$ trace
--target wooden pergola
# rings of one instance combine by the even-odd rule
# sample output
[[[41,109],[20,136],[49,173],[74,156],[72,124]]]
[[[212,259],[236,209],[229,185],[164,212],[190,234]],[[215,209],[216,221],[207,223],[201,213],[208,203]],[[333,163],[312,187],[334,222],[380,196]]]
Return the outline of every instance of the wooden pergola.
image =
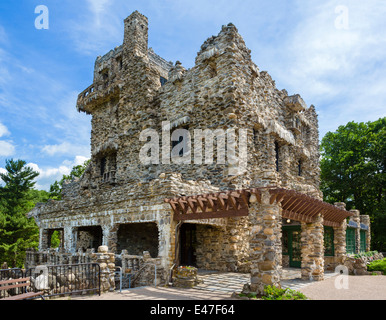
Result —
[[[185,220],[190,220],[220,218],[233,217],[248,216],[249,212],[249,201],[251,196],[255,195],[257,201],[261,204],[261,194],[263,189],[269,190],[270,196],[270,203],[273,204],[274,202],[281,203],[283,218],[309,223],[320,213],[323,217],[325,226],[339,227],[344,219],[353,215],[352,213],[320,200],[304,194],[291,190],[275,187],[265,187],[261,188],[253,188],[238,190],[229,190],[201,195],[183,196],[164,200],[169,203],[174,213],[174,220],[178,221]]]

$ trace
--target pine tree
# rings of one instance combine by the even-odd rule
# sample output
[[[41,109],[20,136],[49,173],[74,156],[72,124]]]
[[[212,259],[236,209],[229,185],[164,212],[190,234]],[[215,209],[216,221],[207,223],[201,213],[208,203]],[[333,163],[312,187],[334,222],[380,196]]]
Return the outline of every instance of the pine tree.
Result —
[[[36,247],[38,243],[38,228],[33,218],[27,218],[26,214],[33,206],[32,195],[30,191],[36,183],[33,180],[40,174],[26,166],[26,162],[22,160],[12,160],[6,160],[6,173],[0,174],[0,178],[5,182],[5,186],[0,186],[0,260],[2,262],[6,261],[11,267],[22,267],[24,260],[25,250],[30,247]]]

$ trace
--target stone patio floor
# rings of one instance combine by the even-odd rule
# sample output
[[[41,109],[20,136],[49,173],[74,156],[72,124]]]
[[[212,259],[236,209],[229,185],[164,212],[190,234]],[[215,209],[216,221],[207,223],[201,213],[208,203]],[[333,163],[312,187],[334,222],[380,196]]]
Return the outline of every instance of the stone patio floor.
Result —
[[[231,296],[233,292],[239,293],[243,288],[244,284],[249,283],[250,279],[250,274],[199,270],[198,275],[200,282],[198,285],[191,289],[158,286],[158,287],[151,286],[126,289],[119,291],[105,293],[100,296],[96,295],[90,296],[76,296],[60,298],[62,300],[68,299],[69,300],[233,300]],[[298,290],[314,283],[321,283],[319,282],[300,280],[300,269],[289,268],[283,270],[283,272],[281,284],[283,288],[288,288]],[[325,273],[325,280],[337,275],[335,273]]]
[[[199,270],[198,277],[201,283],[194,287],[195,289],[215,292],[227,293],[240,292],[245,284],[250,282],[250,273],[240,273],[209,271],[203,270]],[[292,268],[284,268],[283,271],[281,285],[284,288],[288,288],[298,290],[311,284],[315,281],[306,281],[300,279],[301,275],[300,269]],[[337,273],[331,272],[325,272],[325,279],[327,279],[337,275]]]

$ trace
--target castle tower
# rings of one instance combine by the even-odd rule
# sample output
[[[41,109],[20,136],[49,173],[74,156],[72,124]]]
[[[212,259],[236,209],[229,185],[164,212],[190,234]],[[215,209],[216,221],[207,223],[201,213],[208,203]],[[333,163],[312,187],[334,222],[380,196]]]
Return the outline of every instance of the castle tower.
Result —
[[[148,53],[148,18],[136,11],[124,20],[124,48],[128,53],[136,56],[147,57]]]

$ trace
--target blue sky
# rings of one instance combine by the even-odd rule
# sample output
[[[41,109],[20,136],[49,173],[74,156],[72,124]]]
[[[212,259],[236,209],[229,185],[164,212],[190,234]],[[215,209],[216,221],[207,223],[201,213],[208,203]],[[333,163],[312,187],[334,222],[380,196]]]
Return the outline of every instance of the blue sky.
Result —
[[[252,58],[261,71],[266,70],[275,79],[278,90],[285,89],[291,94],[299,93],[308,105],[315,104],[319,117],[320,138],[328,131],[333,131],[350,121],[373,121],[386,115],[386,3],[382,0],[359,1],[355,0],[299,1],[272,0],[268,1],[150,0],[137,1],[125,0],[81,0],[77,1],[61,0],[20,0],[0,2],[0,172],[4,171],[5,159],[22,159],[40,173],[35,187],[48,190],[50,184],[69,173],[71,168],[90,157],[90,116],[77,112],[75,107],[77,95],[92,83],[93,68],[96,57],[121,44],[123,39],[123,20],[136,9],[149,18],[149,47],[168,61],[180,60],[186,69],[192,67],[197,53],[205,39],[219,33],[223,24],[234,23],[252,52]],[[35,19],[40,15],[35,13],[37,5],[45,5],[49,11],[49,30],[35,29]]]

